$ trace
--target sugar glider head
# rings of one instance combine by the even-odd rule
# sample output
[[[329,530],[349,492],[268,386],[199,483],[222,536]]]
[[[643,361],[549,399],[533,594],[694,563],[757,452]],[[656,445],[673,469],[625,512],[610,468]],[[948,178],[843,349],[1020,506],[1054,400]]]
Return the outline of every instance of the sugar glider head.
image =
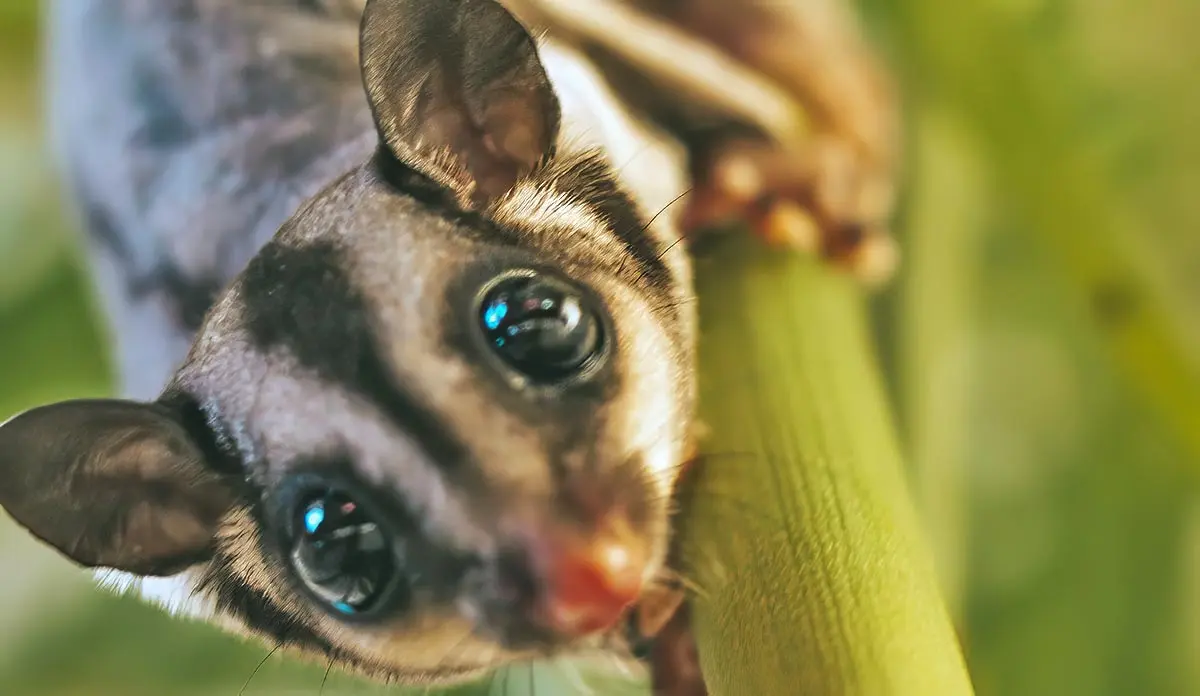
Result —
[[[29,532],[82,566],[115,570],[150,587],[170,587],[188,611],[354,667],[407,682],[455,681],[519,657],[562,654],[605,645],[625,610],[661,569],[668,535],[668,500],[684,450],[692,405],[692,322],[683,252],[624,187],[606,152],[575,149],[561,134],[562,104],[527,31],[493,1],[370,0],[361,32],[361,73],[381,144],[376,154],[303,205],[212,307],[187,359],[160,398],[151,403],[116,400],[69,401],[32,409],[0,426],[0,504]]]

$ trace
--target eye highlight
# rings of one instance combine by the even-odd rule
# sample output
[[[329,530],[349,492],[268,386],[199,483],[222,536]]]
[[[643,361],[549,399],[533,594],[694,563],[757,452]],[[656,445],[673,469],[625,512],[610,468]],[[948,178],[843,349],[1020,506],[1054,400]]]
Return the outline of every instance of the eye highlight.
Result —
[[[409,592],[391,535],[385,527],[349,496],[336,491],[326,490],[312,493],[301,499],[294,512],[289,536],[291,541],[289,560],[298,579],[326,608],[344,616],[366,615],[405,600]]]
[[[562,380],[582,372],[599,358],[605,337],[600,309],[588,294],[568,281],[546,274],[530,272],[502,278],[483,296],[479,318],[481,327],[493,351],[510,366],[536,382],[551,382]]]

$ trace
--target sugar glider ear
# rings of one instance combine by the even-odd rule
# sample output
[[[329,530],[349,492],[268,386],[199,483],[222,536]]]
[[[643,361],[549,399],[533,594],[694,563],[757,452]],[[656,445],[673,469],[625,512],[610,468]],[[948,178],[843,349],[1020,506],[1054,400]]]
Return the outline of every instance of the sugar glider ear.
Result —
[[[117,400],[80,400],[63,402],[26,411],[0,426],[0,504],[21,526],[80,565],[116,569],[143,575],[166,576],[210,557],[219,520],[236,499],[233,487],[205,465],[205,456],[178,419],[159,405]]]
[[[466,208],[478,207],[507,191],[553,149],[561,119],[560,104],[541,62],[534,41],[525,28],[495,0],[367,0],[362,22],[360,58],[364,82],[374,119],[386,151],[399,162],[449,189]]]

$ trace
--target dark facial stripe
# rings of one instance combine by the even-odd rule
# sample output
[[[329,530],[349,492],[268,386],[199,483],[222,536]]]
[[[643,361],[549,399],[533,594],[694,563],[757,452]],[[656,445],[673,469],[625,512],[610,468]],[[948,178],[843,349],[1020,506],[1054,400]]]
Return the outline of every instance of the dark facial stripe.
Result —
[[[653,292],[667,292],[675,280],[664,258],[667,248],[646,229],[648,221],[643,219],[634,200],[620,185],[612,168],[598,151],[581,156],[550,159],[534,176],[541,181],[569,194],[596,214],[624,246],[630,262],[624,265],[630,277],[644,281]],[[421,201],[431,211],[460,224],[464,233],[478,233],[481,240],[494,245],[512,247],[537,254],[554,253],[556,249],[547,249],[536,243],[527,235],[499,226],[475,213],[459,210],[445,190],[395,160],[388,152],[380,150],[372,163],[383,179],[397,191]]]
[[[260,349],[287,348],[304,366],[370,401],[398,426],[404,429],[437,464],[448,467],[458,466],[469,460],[469,451],[437,416],[421,406],[420,400],[400,385],[380,355],[367,304],[347,275],[341,253],[331,244],[323,243],[294,249],[271,242],[249,263],[240,283],[240,296],[244,304],[246,327]]]
[[[199,330],[207,313],[217,298],[223,286],[220,281],[212,278],[187,278],[179,268],[165,263],[148,273],[131,279],[128,288],[132,297],[140,299],[155,292],[165,293],[171,298],[178,325],[190,332],[195,332]]]
[[[137,112],[145,119],[133,135],[130,143],[131,147],[146,147],[154,149],[168,149],[184,145],[192,141],[197,135],[195,127],[167,86],[167,81],[149,66],[139,64],[133,77],[133,103],[137,105]]]
[[[197,583],[196,588],[197,594],[210,597],[220,612],[239,618],[249,630],[282,645],[294,645],[332,655],[336,653],[334,646],[299,620],[273,603],[265,593],[248,585],[233,572],[232,559],[220,556],[213,560]]]
[[[133,261],[132,254],[123,236],[109,212],[77,177],[72,183],[74,195],[78,203],[88,235],[101,247],[110,252],[123,265],[131,268]]]
[[[568,192],[597,213],[607,226],[625,246],[642,279],[656,289],[668,289],[672,281],[672,274],[663,259],[665,248],[647,229],[647,221],[639,214],[637,205],[619,184],[615,172],[608,162],[597,153],[574,161],[560,173],[556,173],[555,183],[560,189]]]
[[[89,236],[102,248],[111,253],[126,275],[126,290],[133,299],[142,299],[156,292],[160,292],[167,296],[174,310],[177,325],[191,333],[199,329],[205,316],[222,288],[222,282],[210,277],[190,278],[182,270],[165,260],[158,266],[148,271],[137,268],[132,252],[109,211],[96,200],[81,182],[75,181],[74,188]]]

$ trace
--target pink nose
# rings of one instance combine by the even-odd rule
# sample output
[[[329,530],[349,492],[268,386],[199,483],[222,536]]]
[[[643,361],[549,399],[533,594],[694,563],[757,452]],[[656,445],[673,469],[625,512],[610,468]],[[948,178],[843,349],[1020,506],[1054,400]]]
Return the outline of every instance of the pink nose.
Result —
[[[618,623],[626,611],[640,596],[647,562],[644,546],[635,540],[615,535],[607,535],[584,542],[561,546],[557,552],[550,552],[544,572],[545,587],[539,607],[541,618],[548,628],[567,637],[581,637],[609,629]]]

